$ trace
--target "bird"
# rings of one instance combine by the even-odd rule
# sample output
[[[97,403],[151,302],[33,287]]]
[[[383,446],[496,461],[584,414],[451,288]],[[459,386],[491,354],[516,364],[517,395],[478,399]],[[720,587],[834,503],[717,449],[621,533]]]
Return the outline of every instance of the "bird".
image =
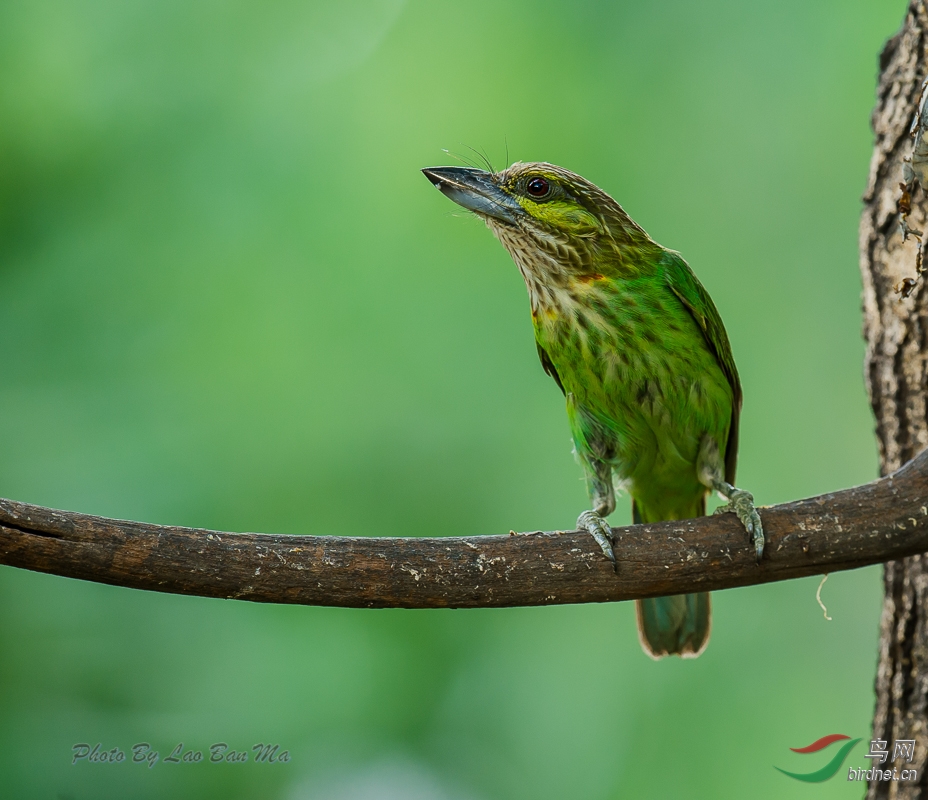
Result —
[[[631,497],[633,524],[695,518],[705,515],[707,494],[715,491],[727,501],[716,513],[735,512],[748,533],[758,564],[764,553],[763,527],[752,493],[734,486],[742,390],[729,339],[714,302],[680,254],[653,241],[611,196],[578,174],[546,162],[515,163],[499,172],[459,166],[423,168],[422,173],[448,198],[482,219],[512,257],[527,287],[538,355],[543,368],[563,393],[575,454],[584,472],[592,507],[579,515],[576,527],[592,536],[617,571],[612,530],[605,518],[616,509],[616,488],[624,488]],[[688,659],[700,655],[708,644],[712,622],[708,592],[636,600],[639,639],[645,652],[655,659],[674,654]]]

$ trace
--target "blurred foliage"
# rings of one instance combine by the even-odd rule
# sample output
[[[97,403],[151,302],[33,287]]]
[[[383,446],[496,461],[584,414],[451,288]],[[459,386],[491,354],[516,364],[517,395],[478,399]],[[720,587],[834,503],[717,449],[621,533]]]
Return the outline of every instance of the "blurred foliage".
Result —
[[[739,481],[767,505],[863,482],[876,476],[875,448],[862,378],[856,227],[872,142],[868,127],[880,47],[902,20],[904,1],[580,3],[352,1],[339,3],[5,1],[0,12],[0,496],[110,516],[221,529],[314,534],[454,535],[571,527],[587,501],[558,390],[537,364],[522,281],[505,252],[479,222],[457,212],[417,171],[484,147],[492,160],[548,160],[578,171],[613,194],[659,242],[682,251],[712,294],[727,324],[745,388]],[[834,731],[868,738],[880,599],[879,568],[833,575],[823,590],[834,622],[823,621],[812,579],[715,594],[713,642],[700,660],[653,663],[639,651],[631,604],[474,611],[381,611],[278,607],[145,593],[0,568],[0,781],[9,797],[96,798],[548,799],[645,797],[764,798],[861,796],[842,776],[812,789],[772,770],[812,768],[787,751]],[[279,765],[69,765],[74,742],[127,749],[141,740],[160,750],[278,742],[293,758]],[[627,498],[613,520],[629,521]],[[862,744],[847,765],[863,766]]]

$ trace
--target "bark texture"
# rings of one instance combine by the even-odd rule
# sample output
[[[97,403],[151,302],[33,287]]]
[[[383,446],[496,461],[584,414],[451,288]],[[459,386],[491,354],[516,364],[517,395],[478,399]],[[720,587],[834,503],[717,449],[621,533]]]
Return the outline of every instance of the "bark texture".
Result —
[[[921,279],[904,299],[893,288],[916,274],[917,240],[902,241],[897,204],[901,196],[903,159],[912,153],[913,141],[908,134],[926,74],[926,34],[928,27],[926,0],[912,0],[901,30],[887,44],[881,56],[877,104],[872,117],[875,145],[860,232],[861,267],[863,279],[864,330],[868,345],[866,368],[868,389],[876,420],[882,474],[889,474],[924,450],[928,444],[928,413],[926,409],[926,359],[928,355],[928,285]],[[917,741],[914,763],[894,765],[918,769],[918,782],[871,781],[867,798],[928,798],[928,562],[923,554],[887,563],[884,569],[885,595],[881,621],[873,738],[890,742],[906,739]],[[927,187],[914,188],[909,226],[926,231]]]
[[[761,510],[768,544],[759,565],[744,527],[732,514],[614,529],[618,574],[589,534],[577,532],[442,538],[373,538],[226,533],[115,520],[0,500],[0,564],[139,589],[266,602],[365,607],[489,607],[610,601],[729,588],[854,568],[928,550],[928,451],[896,473],[866,485]]]

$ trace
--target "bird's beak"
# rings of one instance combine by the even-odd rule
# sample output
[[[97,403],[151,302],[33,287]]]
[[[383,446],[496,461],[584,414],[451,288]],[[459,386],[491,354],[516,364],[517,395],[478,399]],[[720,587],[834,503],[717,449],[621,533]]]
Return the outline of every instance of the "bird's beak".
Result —
[[[479,169],[458,167],[423,168],[424,175],[447,197],[461,206],[483,216],[490,217],[511,225],[515,225],[519,216],[525,213],[520,205],[511,197],[500,189],[496,182],[493,174]]]

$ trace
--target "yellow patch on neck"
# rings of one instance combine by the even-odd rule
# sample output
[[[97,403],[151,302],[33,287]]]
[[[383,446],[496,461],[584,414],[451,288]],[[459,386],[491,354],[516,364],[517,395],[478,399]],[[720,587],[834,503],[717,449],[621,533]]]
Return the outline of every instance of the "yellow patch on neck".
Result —
[[[602,226],[599,220],[592,214],[575,203],[563,200],[555,200],[537,203],[527,197],[521,196],[515,196],[516,200],[531,217],[553,228],[570,236],[577,236],[582,237],[591,236],[602,232]]]

